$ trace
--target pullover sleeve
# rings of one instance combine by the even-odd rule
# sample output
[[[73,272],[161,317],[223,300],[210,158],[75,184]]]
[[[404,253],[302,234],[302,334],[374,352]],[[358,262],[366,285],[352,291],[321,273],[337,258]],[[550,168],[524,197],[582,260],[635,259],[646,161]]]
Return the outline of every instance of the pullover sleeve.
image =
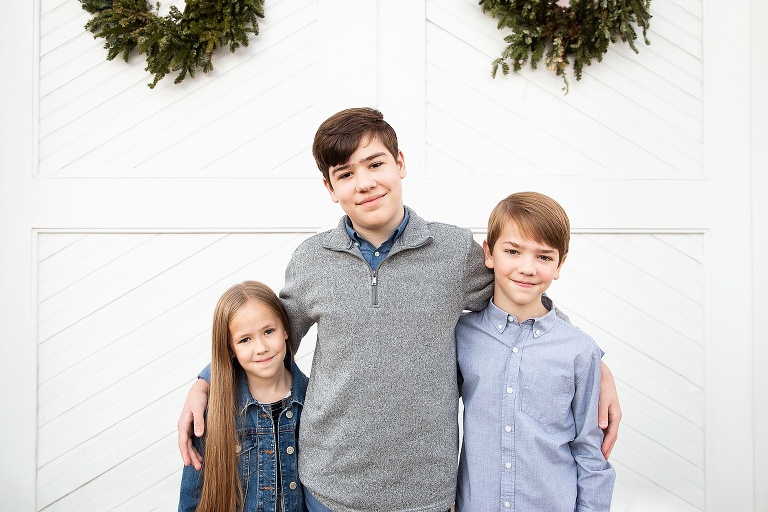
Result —
[[[293,254],[285,272],[285,286],[280,290],[279,296],[286,310],[291,325],[290,334],[294,352],[298,351],[302,339],[316,321],[311,317],[305,300],[306,296],[306,283],[308,278],[301,275],[303,269],[308,268],[317,263],[310,261],[304,261],[301,245]]]
[[[486,307],[493,293],[493,272],[485,266],[485,258],[483,249],[473,238],[470,232],[467,232],[469,237],[468,244],[468,249],[466,257],[463,284],[464,310],[479,311]]]

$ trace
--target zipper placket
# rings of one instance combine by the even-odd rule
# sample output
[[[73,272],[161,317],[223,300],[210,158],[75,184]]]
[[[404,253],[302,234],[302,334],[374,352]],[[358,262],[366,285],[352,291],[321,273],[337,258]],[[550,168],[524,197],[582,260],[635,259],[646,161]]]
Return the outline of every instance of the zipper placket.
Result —
[[[372,273],[371,283],[372,291],[372,302],[373,306],[378,306],[378,300],[377,277],[377,272],[375,269]]]

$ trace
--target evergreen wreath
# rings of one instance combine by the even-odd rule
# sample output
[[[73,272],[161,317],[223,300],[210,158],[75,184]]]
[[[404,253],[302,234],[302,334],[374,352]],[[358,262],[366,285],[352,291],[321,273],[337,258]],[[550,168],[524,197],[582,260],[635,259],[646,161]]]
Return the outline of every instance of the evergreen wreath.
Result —
[[[651,16],[648,11],[651,0],[479,0],[483,12],[498,20],[497,29],[511,28],[513,33],[503,38],[508,45],[502,52],[501,56],[493,61],[492,76],[496,77],[499,67],[506,76],[510,70],[510,62],[514,72],[518,72],[529,59],[531,68],[536,69],[538,63],[544,56],[546,67],[564,79],[563,89],[567,95],[569,85],[565,72],[570,64],[569,56],[573,58],[573,73],[577,80],[581,79],[584,65],[591,65],[593,58],[600,62],[610,43],[616,42],[617,38],[628,43],[635,53],[640,53],[635,44],[637,37],[633,24],[641,27],[645,44],[650,44],[647,33]]]
[[[153,9],[147,0],[80,0],[83,8],[93,16],[84,28],[106,41],[104,47],[108,50],[107,59],[112,60],[119,54],[127,62],[134,51],[146,55],[147,65],[145,69],[154,75],[154,80],[148,85],[152,89],[167,73],[180,72],[173,83],[180,83],[188,74],[193,77],[196,69],[201,68],[205,73],[213,69],[212,54],[218,47],[228,45],[232,53],[241,45],[248,46],[249,33],[258,34],[257,18],[264,18],[263,0],[187,0],[183,13],[176,6],[171,6],[168,15],[163,17],[158,15],[160,3]]]

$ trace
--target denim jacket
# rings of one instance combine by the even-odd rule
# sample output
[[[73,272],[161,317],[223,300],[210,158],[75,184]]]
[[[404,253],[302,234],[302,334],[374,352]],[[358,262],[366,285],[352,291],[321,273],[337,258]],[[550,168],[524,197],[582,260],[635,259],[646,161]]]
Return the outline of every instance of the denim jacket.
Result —
[[[279,459],[283,491],[284,509],[276,503],[276,440],[270,404],[263,405],[252,398],[243,370],[238,371],[238,409],[239,415],[236,419],[240,445],[236,448],[239,453],[239,468],[244,500],[244,512],[281,512],[301,512],[305,510],[302,487],[299,481],[297,460],[298,448],[299,420],[303,406],[308,379],[293,361],[291,365],[292,387],[289,402],[280,414],[278,422],[277,448],[280,452]],[[178,512],[194,512],[198,505],[203,484],[203,471],[196,471],[192,465],[183,468]],[[205,443],[204,438],[193,437],[193,444],[200,454],[204,454]]]

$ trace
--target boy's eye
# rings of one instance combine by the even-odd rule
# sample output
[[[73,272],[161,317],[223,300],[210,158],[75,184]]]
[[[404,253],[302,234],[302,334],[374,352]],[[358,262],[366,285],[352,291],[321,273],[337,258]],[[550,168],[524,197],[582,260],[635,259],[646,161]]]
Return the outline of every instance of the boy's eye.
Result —
[[[351,172],[345,172],[337,176],[338,181],[339,180],[347,178],[351,176]]]
[[[382,163],[384,162],[374,162],[369,166],[372,168],[376,168],[384,164]]]
[[[518,254],[518,251],[515,249],[508,249],[505,251],[509,254],[514,255]]]
[[[553,261],[553,258],[551,256],[545,255],[541,255],[540,258],[545,261]]]

